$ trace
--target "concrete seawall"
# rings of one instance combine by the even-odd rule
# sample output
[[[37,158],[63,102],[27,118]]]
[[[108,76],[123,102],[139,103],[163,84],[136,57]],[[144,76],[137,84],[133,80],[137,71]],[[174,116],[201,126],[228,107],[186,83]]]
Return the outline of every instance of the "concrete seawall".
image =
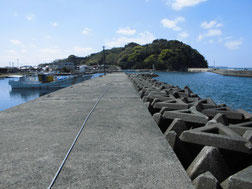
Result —
[[[188,72],[207,72],[213,70],[210,68],[188,68]]]
[[[47,188],[52,180],[80,128],[87,115],[101,94],[106,92],[91,115],[86,124],[56,181],[52,188],[152,188],[189,189],[194,187],[175,154],[138,95],[133,86],[125,74],[119,73],[91,80],[60,90],[37,99],[1,112],[0,117],[0,188]]]
[[[216,70],[212,70],[213,73],[215,73],[227,76],[232,76],[247,77],[252,77],[252,70],[231,70],[220,69]]]

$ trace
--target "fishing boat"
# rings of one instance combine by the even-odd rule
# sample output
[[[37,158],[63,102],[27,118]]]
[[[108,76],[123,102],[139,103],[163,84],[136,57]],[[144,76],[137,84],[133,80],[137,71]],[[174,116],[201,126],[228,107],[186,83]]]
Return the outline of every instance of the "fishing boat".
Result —
[[[36,77],[24,76],[19,79],[18,81],[12,80],[9,81],[10,86],[11,84],[12,89],[49,89],[64,88],[77,83],[90,79],[93,76],[91,75],[72,75],[65,77],[57,77],[53,75],[47,74],[40,74]]]

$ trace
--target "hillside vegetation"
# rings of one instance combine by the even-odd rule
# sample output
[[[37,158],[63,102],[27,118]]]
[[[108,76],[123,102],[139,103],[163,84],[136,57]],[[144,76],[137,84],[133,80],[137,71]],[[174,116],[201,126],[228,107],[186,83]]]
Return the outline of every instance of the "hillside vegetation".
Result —
[[[208,66],[207,62],[203,56],[196,50],[185,44],[181,42],[176,40],[172,40],[168,41],[164,39],[156,39],[152,43],[144,45],[140,45],[136,43],[129,43],[123,47],[117,48],[113,48],[105,51],[106,57],[106,64],[114,65],[118,65],[123,69],[152,69],[154,65],[156,70],[169,70],[182,71],[188,68],[207,68]],[[88,65],[103,64],[103,51],[95,53],[85,57],[78,57],[71,55],[66,59],[60,60],[55,61],[57,62],[70,61],[75,63],[76,65],[80,65],[84,64]]]

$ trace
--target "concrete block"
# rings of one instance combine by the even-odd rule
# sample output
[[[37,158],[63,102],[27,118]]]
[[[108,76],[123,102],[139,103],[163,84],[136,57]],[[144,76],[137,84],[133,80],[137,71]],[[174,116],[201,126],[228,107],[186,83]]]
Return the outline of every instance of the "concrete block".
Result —
[[[147,109],[149,109],[150,103],[151,102],[146,102],[144,103]]]
[[[156,99],[160,100],[158,101],[160,102],[164,101],[173,100],[169,95],[162,95],[164,96],[160,95],[153,95],[149,97],[152,99],[152,102]]]
[[[171,95],[176,92],[179,88],[177,87],[172,87],[174,88],[165,89],[163,90],[167,92],[166,93]]]
[[[199,176],[199,175],[208,171],[210,171],[219,181],[223,181],[230,173],[230,172],[226,163],[223,157],[218,148],[210,146],[205,146],[198,155],[193,161],[187,169],[187,173],[192,180]]]
[[[217,104],[210,98],[206,98],[208,99],[202,99],[197,102],[200,103],[203,105],[204,109],[215,108],[217,107]]]
[[[187,109],[189,108],[189,105],[184,102],[180,99],[173,99],[171,100],[170,100],[162,102],[155,102],[157,103],[153,104],[153,108],[158,109],[162,109],[160,108],[166,107],[170,109],[170,110],[174,110]]]
[[[212,120],[209,120],[207,124],[206,125],[206,126],[218,123],[220,123],[226,126],[230,125],[229,124],[229,123],[225,115],[219,113],[217,114],[216,114]]]
[[[223,182],[221,184],[222,188],[225,189],[251,189],[252,187],[252,165],[250,165],[250,166],[229,177]]]
[[[195,103],[190,109],[191,110],[198,111],[196,112],[201,112],[204,108],[204,106],[199,102]]]
[[[202,174],[201,174],[193,180],[193,183],[195,187],[195,189],[217,189],[218,185],[218,180],[213,176],[211,172],[208,171],[206,172]]]
[[[184,97],[180,99],[182,100],[190,106],[188,107],[192,107],[195,103],[199,101],[201,99],[198,97]]]
[[[175,119],[174,119],[172,123],[171,123],[167,129],[164,134],[165,134],[165,135],[171,131],[172,131],[176,132],[177,136],[181,136],[180,135],[183,131],[188,130],[188,129],[184,121],[178,118],[177,118]]]
[[[170,131],[165,133],[165,137],[168,142],[172,148],[173,150],[175,147],[175,146],[177,135],[175,131]]]
[[[161,113],[155,113],[153,116],[154,121],[158,124],[156,125],[159,125],[161,121],[162,117]]]
[[[180,140],[175,131],[170,131],[165,133],[165,137],[168,142],[174,151],[181,163],[185,169],[190,165],[193,160],[197,155],[201,149],[198,149],[195,145],[191,145],[187,144]]]
[[[218,124],[211,125],[185,131],[180,135],[180,139],[185,142],[187,142],[199,144],[203,145],[212,146],[229,150],[251,154],[252,152],[252,148],[249,146],[244,145],[248,142],[248,141],[235,132],[230,129],[229,128],[218,123]]]
[[[220,113],[224,115],[229,119],[236,120],[244,120],[244,115],[241,113],[235,110],[233,110],[227,107],[224,107],[220,108],[216,108],[206,109],[202,110],[202,113],[210,117],[214,117],[216,114]]]
[[[237,111],[243,114],[246,120],[252,120],[252,114],[251,114],[247,112],[242,109],[238,109]]]
[[[252,142],[252,130],[247,130],[243,135],[243,137],[249,141],[250,142]]]
[[[199,112],[198,111],[185,109],[186,110],[169,111],[165,111],[163,115],[164,117],[168,119],[172,119],[179,118],[187,122],[197,123],[202,124],[206,124],[208,121],[208,117],[203,114]]]
[[[242,136],[247,130],[252,130],[252,121],[247,121],[249,122],[245,122],[237,124],[232,124],[228,127],[237,133]]]
[[[165,89],[173,88],[174,86],[167,84],[163,83],[162,86],[161,84],[159,88],[162,90]]]
[[[189,95],[193,93],[191,90],[191,89],[187,86],[185,86],[184,89],[185,94],[188,94],[186,95],[191,96]]]

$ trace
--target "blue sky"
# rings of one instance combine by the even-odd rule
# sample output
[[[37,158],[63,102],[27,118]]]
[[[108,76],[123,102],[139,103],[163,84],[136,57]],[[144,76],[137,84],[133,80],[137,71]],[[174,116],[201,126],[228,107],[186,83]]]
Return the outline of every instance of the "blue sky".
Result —
[[[59,58],[64,58],[72,54],[79,56],[85,56],[95,52],[101,51],[104,44],[108,48],[124,46],[127,42],[136,42],[140,44],[152,43],[153,39],[162,38],[169,40],[176,39],[190,45],[204,55],[210,65],[216,64],[217,66],[244,67],[252,67],[252,53],[250,52],[252,48],[252,26],[251,22],[252,16],[252,0],[206,0],[0,0],[0,66],[9,66],[12,61],[15,66],[26,65],[38,65],[39,63],[50,62]]]

